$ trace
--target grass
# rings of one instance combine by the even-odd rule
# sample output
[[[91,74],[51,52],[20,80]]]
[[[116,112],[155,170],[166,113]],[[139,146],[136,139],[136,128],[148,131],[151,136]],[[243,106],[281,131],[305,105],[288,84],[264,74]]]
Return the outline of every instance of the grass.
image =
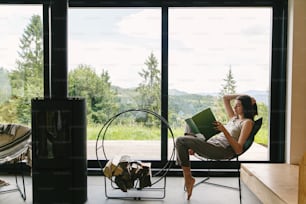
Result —
[[[267,147],[268,145],[268,139],[267,134],[268,136],[268,130],[266,129],[261,128],[256,135],[254,139],[255,142],[262,145]]]
[[[160,128],[156,127],[148,127],[140,125],[113,125],[111,126],[110,126],[105,135],[105,140],[160,140]],[[267,146],[268,144],[268,130],[261,128],[255,137],[255,142],[262,145]],[[96,140],[99,133],[102,127],[102,124],[101,126],[97,125],[88,125],[87,130],[87,139],[90,140]],[[183,135],[184,129],[182,128],[171,128],[173,132],[175,138]],[[101,132],[100,139],[102,139],[103,135]],[[171,135],[169,131],[169,136],[167,137],[171,137]]]
[[[160,140],[160,128],[156,127],[147,127],[140,125],[113,125],[108,128],[108,129],[105,135],[105,140]],[[96,140],[100,131],[102,127],[103,126],[95,126],[91,125],[87,127],[87,139],[90,140]],[[179,136],[183,134],[183,129],[181,128],[176,128],[172,129],[174,137],[175,137]],[[103,132],[102,131],[100,137],[101,140],[103,136]],[[169,132],[169,137],[171,137],[170,130]]]

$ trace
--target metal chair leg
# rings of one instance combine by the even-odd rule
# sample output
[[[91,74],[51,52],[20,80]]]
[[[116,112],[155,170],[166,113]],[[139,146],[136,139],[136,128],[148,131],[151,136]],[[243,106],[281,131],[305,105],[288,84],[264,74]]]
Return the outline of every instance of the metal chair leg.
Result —
[[[238,175],[238,189],[237,187],[229,186],[221,184],[209,182],[207,181],[210,179],[209,170],[208,168],[208,176],[194,184],[194,187],[196,187],[201,184],[205,184],[204,183],[209,185],[213,185],[219,187],[227,188],[229,189],[238,190],[239,192],[239,198],[240,204],[242,204],[241,187],[240,172],[240,168],[237,169]],[[186,191],[186,189],[184,186],[184,190]]]
[[[238,180],[239,184],[239,198],[240,204],[242,204],[242,197],[241,193],[242,195],[241,190],[241,185],[240,174],[238,178],[239,182]]]
[[[26,200],[26,191],[24,177],[24,173],[22,169],[21,172],[22,186],[22,190],[18,182],[18,176],[16,173],[15,176],[16,185],[18,192],[19,190],[20,194],[24,201]]]
[[[205,178],[198,182],[194,184],[194,187],[196,187],[201,184],[206,183],[210,184],[208,183],[210,182],[206,182],[211,178],[209,176]]]
[[[21,178],[22,186],[19,185],[18,178],[18,173],[17,175],[18,170],[18,166],[21,166],[17,164],[15,164],[15,180],[16,186],[13,188],[9,188],[9,187],[4,189],[0,191],[0,194],[4,193],[8,193],[12,192],[19,191],[19,192],[21,196],[24,201],[26,200],[26,190],[24,178],[24,171],[22,166],[21,169],[21,176],[20,174]]]

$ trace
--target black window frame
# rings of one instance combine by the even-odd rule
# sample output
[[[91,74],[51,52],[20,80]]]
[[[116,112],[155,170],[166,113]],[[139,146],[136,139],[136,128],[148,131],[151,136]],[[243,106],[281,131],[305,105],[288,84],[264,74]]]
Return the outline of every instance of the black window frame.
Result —
[[[273,11],[272,38],[272,51],[271,74],[270,85],[271,89],[270,104],[270,128],[269,161],[262,161],[262,163],[281,163],[285,162],[285,136],[286,128],[285,124],[286,114],[286,86],[287,82],[286,78],[287,74],[286,68],[287,48],[287,32],[288,4],[288,0],[238,0],[234,1],[230,0],[171,0],[167,1],[159,0],[133,0],[129,1],[123,0],[69,0],[68,8],[85,7],[114,7],[158,7],[162,9],[162,66],[161,103],[162,107],[161,114],[166,120],[168,117],[168,8],[173,7],[271,7]],[[0,5],[19,4],[39,4],[43,6],[43,20],[44,42],[44,96],[47,97],[50,95],[50,81],[49,74],[50,70],[49,61],[50,57],[49,36],[52,31],[49,24],[50,20],[50,0],[30,0],[26,1],[14,0],[7,1],[0,0]],[[162,136],[161,143],[161,161],[151,161],[154,168],[161,168],[166,164],[168,159],[167,151],[168,147],[167,127],[162,126],[161,132]],[[204,164],[199,162],[192,162],[193,168],[216,168],[229,169],[234,168],[232,162],[225,162],[212,163],[208,162]],[[88,160],[88,169],[93,170],[98,168],[98,163],[94,160]],[[66,30],[62,34],[67,36]]]

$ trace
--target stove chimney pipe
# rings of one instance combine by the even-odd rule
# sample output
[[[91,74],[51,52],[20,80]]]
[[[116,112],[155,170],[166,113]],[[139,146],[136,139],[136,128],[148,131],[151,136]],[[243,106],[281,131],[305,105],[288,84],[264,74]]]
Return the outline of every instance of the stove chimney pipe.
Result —
[[[51,98],[60,99],[67,98],[67,83],[68,61],[67,52],[68,48],[67,44],[67,20],[68,0],[53,0],[51,3],[51,32],[52,30],[51,37]]]

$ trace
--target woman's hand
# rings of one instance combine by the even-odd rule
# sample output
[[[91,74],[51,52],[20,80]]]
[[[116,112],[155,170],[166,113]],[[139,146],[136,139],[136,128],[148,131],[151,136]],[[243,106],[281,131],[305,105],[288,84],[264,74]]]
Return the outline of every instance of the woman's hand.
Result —
[[[220,130],[218,131],[224,132],[225,128],[223,124],[221,122],[217,121],[216,120],[213,124],[215,127],[215,129]]]
[[[194,150],[190,149],[188,149],[189,155],[194,155],[195,154]]]

